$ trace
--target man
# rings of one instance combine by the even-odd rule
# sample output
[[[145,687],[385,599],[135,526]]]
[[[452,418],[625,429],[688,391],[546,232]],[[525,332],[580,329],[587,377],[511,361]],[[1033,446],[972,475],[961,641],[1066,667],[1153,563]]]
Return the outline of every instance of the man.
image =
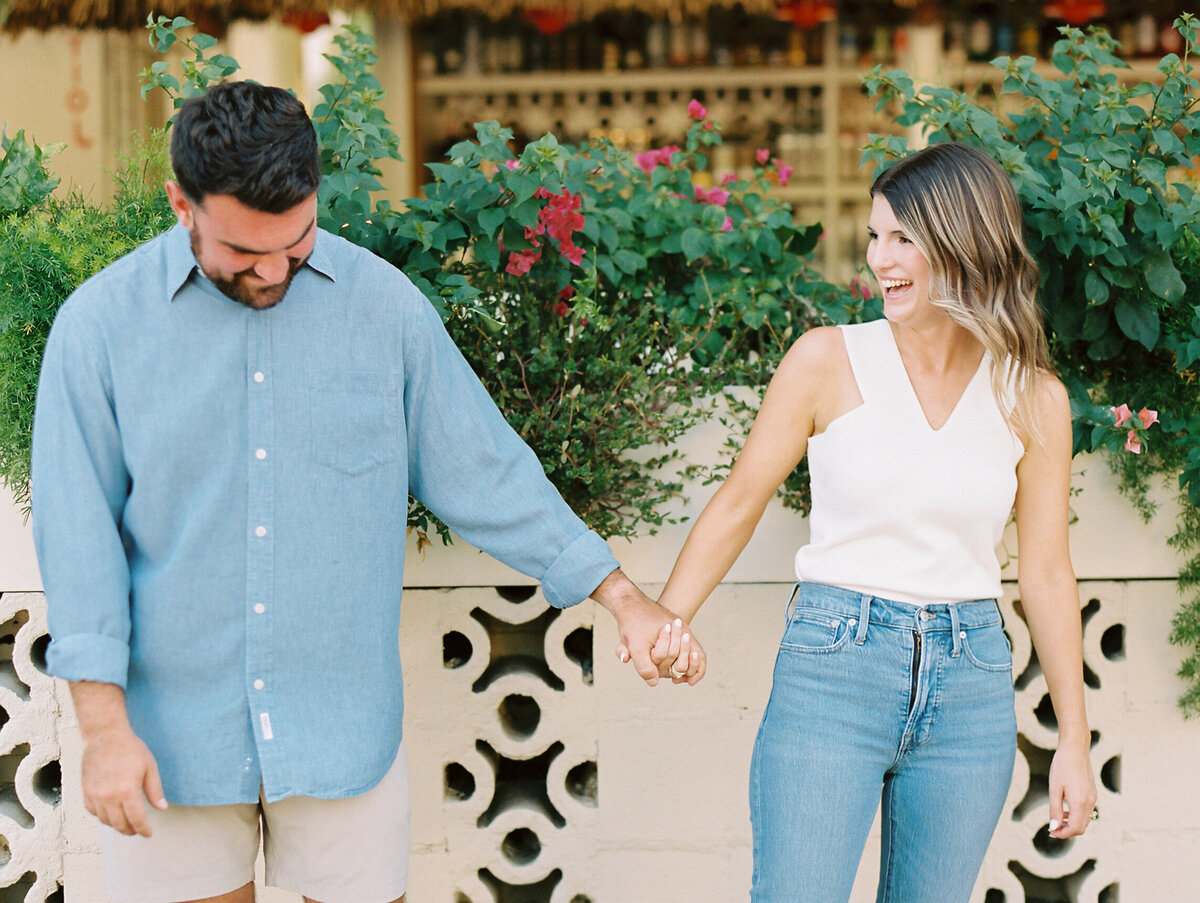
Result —
[[[551,605],[569,606],[590,595],[612,612],[640,675],[653,685],[661,674],[694,683],[704,674],[703,650],[682,647],[683,627],[624,578],[606,545],[565,507],[530,451],[503,419],[444,331],[433,309],[397,269],[316,227],[318,151],[312,125],[299,102],[280,89],[235,82],[188,101],[177,115],[170,148],[177,181],[165,185],[179,224],[85,283],[62,307],[46,348],[34,432],[33,527],[49,605],[51,671],[70,682],[84,742],[83,787],[86,806],[102,820],[110,893],[118,902],[157,903],[191,900],[250,901],[261,819],[270,881],[320,903],[383,903],[403,897],[407,876],[407,781],[401,735],[401,676],[397,643],[408,495],[412,493],[469,541],[540,581]]]

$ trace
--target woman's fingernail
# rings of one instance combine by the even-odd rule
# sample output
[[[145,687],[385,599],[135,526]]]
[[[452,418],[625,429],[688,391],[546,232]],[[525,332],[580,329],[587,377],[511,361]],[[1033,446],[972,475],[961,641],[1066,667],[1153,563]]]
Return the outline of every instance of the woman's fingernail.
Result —
[[[685,633],[682,637],[682,641],[687,643],[690,639],[690,634]]]
[[[1049,823],[1049,830],[1052,832],[1058,829],[1060,823],[1058,819],[1052,819]]]
[[[673,622],[675,627],[681,627],[682,623],[681,619],[677,618]]]

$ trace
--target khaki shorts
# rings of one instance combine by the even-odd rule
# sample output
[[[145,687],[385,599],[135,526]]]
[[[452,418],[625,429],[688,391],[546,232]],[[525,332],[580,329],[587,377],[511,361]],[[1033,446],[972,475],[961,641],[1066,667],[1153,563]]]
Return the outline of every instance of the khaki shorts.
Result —
[[[119,903],[175,903],[222,895],[253,881],[261,834],[267,884],[301,894],[320,903],[388,903],[401,897],[406,890],[410,842],[406,752],[402,744],[394,764],[380,783],[361,796],[330,800],[295,796],[271,803],[206,806],[170,806],[166,812],[147,806],[152,837],[125,836],[104,825],[102,841],[109,896]]]

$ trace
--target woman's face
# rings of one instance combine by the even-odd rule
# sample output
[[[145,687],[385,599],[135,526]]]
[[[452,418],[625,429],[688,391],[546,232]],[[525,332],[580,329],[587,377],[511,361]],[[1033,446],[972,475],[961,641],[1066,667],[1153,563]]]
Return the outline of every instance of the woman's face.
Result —
[[[920,250],[909,240],[885,197],[875,195],[868,225],[869,241],[865,258],[881,288],[885,315],[891,322],[904,323],[925,316],[936,310],[929,303],[930,274],[928,261]]]

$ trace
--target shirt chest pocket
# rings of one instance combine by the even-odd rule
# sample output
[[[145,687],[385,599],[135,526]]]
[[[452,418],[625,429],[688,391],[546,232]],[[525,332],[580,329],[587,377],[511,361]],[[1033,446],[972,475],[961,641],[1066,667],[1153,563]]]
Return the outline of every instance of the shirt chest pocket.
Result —
[[[309,379],[309,437],[312,459],[317,463],[348,475],[359,475],[395,460],[401,452],[402,436],[398,379],[387,373],[361,371],[314,374]]]

